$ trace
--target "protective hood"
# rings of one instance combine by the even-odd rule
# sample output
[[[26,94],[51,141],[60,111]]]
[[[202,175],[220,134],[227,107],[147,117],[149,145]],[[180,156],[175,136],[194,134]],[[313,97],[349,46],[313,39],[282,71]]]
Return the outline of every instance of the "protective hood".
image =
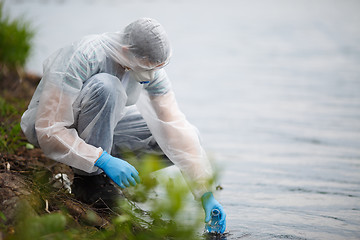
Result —
[[[104,33],[102,36],[103,45],[108,56],[123,66],[131,69],[136,72],[155,69],[158,65],[162,64],[161,68],[169,62],[171,55],[171,49],[168,37],[164,29],[156,20],[148,18],[141,18],[126,26],[123,31],[112,33]]]

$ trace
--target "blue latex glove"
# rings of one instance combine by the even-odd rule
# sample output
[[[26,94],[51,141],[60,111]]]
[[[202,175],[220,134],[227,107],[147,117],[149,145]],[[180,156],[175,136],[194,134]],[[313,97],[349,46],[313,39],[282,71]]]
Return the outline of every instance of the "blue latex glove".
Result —
[[[96,166],[102,169],[106,174],[108,176],[117,184],[122,188],[125,188],[130,186],[130,184],[134,186],[137,184],[135,183],[140,183],[140,180],[138,171],[131,165],[127,162],[118,158],[112,156],[105,151],[104,150],[102,154],[95,163],[95,167]]]
[[[216,200],[211,192],[206,192],[201,198],[202,203],[205,213],[205,223],[207,223],[211,220],[212,216],[212,211],[215,209],[219,210],[220,212],[218,224],[219,226],[218,230],[212,230],[218,233],[224,233],[226,228],[226,215],[221,204]]]

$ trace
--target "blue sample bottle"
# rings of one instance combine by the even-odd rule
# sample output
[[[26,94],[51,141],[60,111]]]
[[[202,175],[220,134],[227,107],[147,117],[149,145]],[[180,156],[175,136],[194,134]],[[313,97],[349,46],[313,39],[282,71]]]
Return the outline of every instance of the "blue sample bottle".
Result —
[[[211,233],[215,232],[216,233],[220,233],[221,229],[221,226],[219,225],[220,217],[220,211],[217,209],[213,209],[211,213],[211,219],[208,223],[207,222],[205,227],[207,232]]]

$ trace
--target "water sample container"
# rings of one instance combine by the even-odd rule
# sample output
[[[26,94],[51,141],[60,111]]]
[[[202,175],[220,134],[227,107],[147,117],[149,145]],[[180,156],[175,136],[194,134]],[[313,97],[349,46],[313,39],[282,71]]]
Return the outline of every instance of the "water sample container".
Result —
[[[205,227],[206,231],[210,233],[213,232],[220,233],[221,230],[221,226],[219,225],[220,217],[220,211],[217,209],[213,209],[211,213],[211,220],[207,223],[206,223]]]

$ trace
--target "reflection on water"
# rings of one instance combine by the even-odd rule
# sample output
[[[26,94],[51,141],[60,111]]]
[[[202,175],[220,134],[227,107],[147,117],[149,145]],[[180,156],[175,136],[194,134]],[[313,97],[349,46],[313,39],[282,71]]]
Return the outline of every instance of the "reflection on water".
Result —
[[[231,233],[226,233],[226,232],[222,234],[210,233],[206,233],[205,236],[205,240],[227,240],[227,236],[231,235],[229,234]]]
[[[86,5],[79,0],[58,2],[6,2],[14,14],[27,13],[28,17],[33,18],[39,30],[36,40],[36,49],[29,67],[35,71],[41,70],[41,62],[55,49],[86,34],[113,30],[140,16],[154,17],[164,24],[173,43],[174,53],[172,61],[166,68],[171,79],[181,107],[190,121],[198,127],[203,136],[203,140],[211,158],[216,159],[222,170],[221,190],[215,193],[227,212],[227,234],[209,239],[360,239],[360,231],[360,23],[358,17],[360,2],[328,0],[310,1],[305,0],[293,1],[272,0],[240,1],[235,0],[215,1],[140,1],[112,1],[108,4],[95,0]]]

